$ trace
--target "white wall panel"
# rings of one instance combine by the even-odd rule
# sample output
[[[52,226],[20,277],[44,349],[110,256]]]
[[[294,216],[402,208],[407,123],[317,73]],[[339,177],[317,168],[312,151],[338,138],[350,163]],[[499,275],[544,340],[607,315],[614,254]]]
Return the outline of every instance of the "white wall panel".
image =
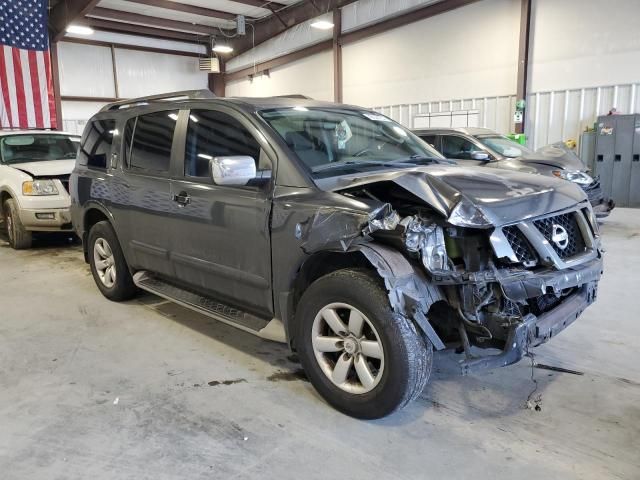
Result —
[[[484,0],[473,4],[347,45],[343,49],[344,98],[346,102],[367,106],[405,103],[465,97],[501,96],[513,94],[516,88],[520,2],[515,0]]]
[[[332,101],[333,95],[332,52],[323,52],[271,71],[269,76],[261,75],[256,77],[251,81],[245,79],[227,83],[226,90],[226,96],[259,97],[292,94],[303,94],[318,100],[325,100]]]
[[[107,47],[61,42],[58,48],[61,96],[81,96],[114,97],[115,91],[113,77],[111,50]]]
[[[206,54],[206,46],[171,40],[165,40],[156,38],[144,37],[133,35],[110,32],[99,31],[95,31],[90,38],[92,40],[131,45],[166,49],[180,51]],[[71,34],[67,33],[64,38],[73,38],[86,39],[86,35]]]
[[[106,103],[96,102],[63,101],[62,104],[63,130],[70,133],[82,134],[84,128],[88,119],[97,113]]]
[[[208,80],[206,72],[199,72],[197,58],[120,49],[116,49],[116,63],[120,97],[129,98],[173,91],[208,88]]]
[[[640,20],[640,0],[551,0],[535,0],[533,12],[533,40],[531,55],[530,90],[535,92],[627,84],[640,81],[640,37],[638,27]]]

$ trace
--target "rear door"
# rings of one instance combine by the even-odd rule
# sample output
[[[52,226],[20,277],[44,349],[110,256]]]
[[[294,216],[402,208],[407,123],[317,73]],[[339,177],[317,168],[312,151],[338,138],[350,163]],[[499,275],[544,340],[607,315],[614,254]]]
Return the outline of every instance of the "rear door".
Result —
[[[249,156],[255,159],[258,171],[271,171],[272,162],[255,135],[252,123],[232,110],[221,106],[214,109],[194,109],[182,115],[186,128],[181,142],[184,147],[183,162],[178,162],[179,170],[174,177],[171,187],[177,208],[172,223],[172,259],[177,277],[181,282],[225,302],[259,312],[272,312],[271,275],[270,216],[272,184],[270,180],[260,184],[245,186],[215,186],[211,176],[209,165],[211,159],[222,156]]]
[[[129,119],[125,125],[123,136],[123,168],[125,172],[122,183],[117,186],[122,190],[113,194],[114,212],[118,224],[126,226],[119,231],[120,242],[126,244],[131,266],[137,269],[147,270],[170,277],[174,274],[170,260],[171,224],[171,216],[177,208],[171,198],[170,171],[174,136],[179,110],[164,110],[143,115]]]

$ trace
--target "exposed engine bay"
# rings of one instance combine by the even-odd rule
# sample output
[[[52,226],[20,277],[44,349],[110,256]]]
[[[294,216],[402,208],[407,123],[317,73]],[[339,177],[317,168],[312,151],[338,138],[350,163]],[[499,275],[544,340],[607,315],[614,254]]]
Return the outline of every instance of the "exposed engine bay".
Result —
[[[463,225],[479,223],[475,217],[483,215],[480,210],[464,211],[456,207],[447,217],[395,182],[382,181],[339,191],[346,196],[380,204],[366,218],[335,210],[319,211],[299,234],[306,251],[338,247],[345,251],[360,250],[376,265],[382,264],[377,255],[389,255],[391,251],[400,252],[414,267],[413,281],[403,292],[396,279],[389,280],[389,272],[378,271],[387,283],[392,304],[399,313],[413,318],[436,347],[445,349],[445,344],[456,344],[465,352],[466,360],[462,362],[463,373],[514,363],[527,353],[529,347],[545,342],[577,318],[583,308],[594,300],[601,271],[601,261],[595,220],[590,218],[588,208],[582,206],[564,214],[572,222],[573,230],[564,233],[576,244],[574,257],[562,259],[563,250],[556,248],[557,254],[545,256],[551,242],[543,240],[539,245],[527,236],[543,237],[544,228],[536,225],[544,220],[531,220],[539,231],[527,233],[527,225],[467,227]],[[502,349],[502,354],[478,356],[471,351],[471,346]],[[408,293],[420,282],[425,284],[422,293]],[[369,252],[370,248],[377,248],[376,255]],[[310,235],[319,231],[324,231],[323,235]],[[405,302],[408,295],[413,301]]]

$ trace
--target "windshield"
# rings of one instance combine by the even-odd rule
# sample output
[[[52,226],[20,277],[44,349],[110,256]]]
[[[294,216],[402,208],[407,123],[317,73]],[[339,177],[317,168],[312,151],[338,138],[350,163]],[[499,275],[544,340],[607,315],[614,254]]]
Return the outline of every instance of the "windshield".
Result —
[[[498,135],[493,136],[482,136],[476,137],[481,143],[503,156],[511,158],[514,158],[533,153],[531,150],[524,146],[513,141],[506,137]]]
[[[293,108],[262,110],[260,115],[282,138],[303,163],[310,169],[314,177],[326,177],[361,171],[366,169],[395,168],[419,165],[444,159],[439,153],[403,127],[384,116],[374,112],[335,108],[317,108],[295,107]]]
[[[71,137],[67,135],[53,134],[21,134],[19,135],[9,135],[0,137],[0,161],[5,164],[13,164],[31,162],[66,159],[74,159],[78,148]]]

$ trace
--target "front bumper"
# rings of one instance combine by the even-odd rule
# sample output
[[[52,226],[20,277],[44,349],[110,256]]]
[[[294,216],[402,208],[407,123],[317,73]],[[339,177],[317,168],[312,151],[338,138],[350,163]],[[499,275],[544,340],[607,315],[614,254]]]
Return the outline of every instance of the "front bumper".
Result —
[[[20,219],[25,229],[31,231],[70,231],[73,229],[71,221],[71,214],[69,208],[40,208],[38,209],[21,209],[19,212]]]
[[[537,275],[529,278],[506,280],[500,282],[505,295],[512,300],[517,301],[553,292],[559,293],[567,288],[577,287],[577,291],[566,298],[556,307],[538,316],[530,313],[525,316],[521,322],[511,327],[503,351],[499,354],[471,358],[461,362],[462,373],[467,374],[487,369],[505,366],[518,362],[527,353],[529,348],[537,346],[550,340],[576,320],[589,305],[595,301],[597,293],[597,287],[602,271],[602,258],[597,258],[579,267]]]
[[[602,190],[599,178],[595,178],[593,182],[589,185],[582,187],[588,198],[593,208],[596,217],[601,218],[608,216],[615,206],[614,200],[605,198],[604,194]]]

